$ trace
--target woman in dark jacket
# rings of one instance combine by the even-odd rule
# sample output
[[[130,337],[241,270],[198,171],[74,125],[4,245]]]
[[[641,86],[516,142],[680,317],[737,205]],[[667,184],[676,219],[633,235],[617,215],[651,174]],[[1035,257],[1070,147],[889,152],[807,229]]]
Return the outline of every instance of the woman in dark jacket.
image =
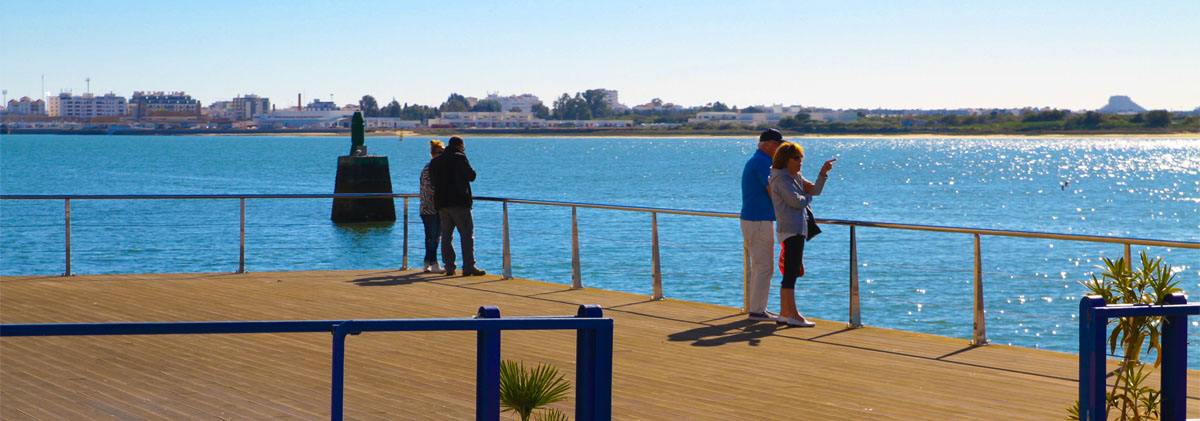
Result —
[[[437,249],[440,243],[440,224],[437,211],[434,202],[434,189],[429,174],[430,165],[428,162],[420,173],[419,196],[419,214],[424,226],[425,240],[425,254],[423,265],[425,273],[438,272],[443,271],[437,260]],[[431,160],[438,157],[444,150],[444,144],[440,141],[435,139],[430,141]]]

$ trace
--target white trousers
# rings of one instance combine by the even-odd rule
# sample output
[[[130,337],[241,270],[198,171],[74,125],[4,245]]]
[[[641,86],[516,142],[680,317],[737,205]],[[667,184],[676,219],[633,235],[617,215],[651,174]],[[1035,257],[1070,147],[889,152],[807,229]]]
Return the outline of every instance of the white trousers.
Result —
[[[747,311],[751,313],[763,313],[766,309],[773,274],[775,233],[772,221],[758,221],[740,220],[740,225],[743,236],[743,244],[750,261],[750,268],[747,278]]]

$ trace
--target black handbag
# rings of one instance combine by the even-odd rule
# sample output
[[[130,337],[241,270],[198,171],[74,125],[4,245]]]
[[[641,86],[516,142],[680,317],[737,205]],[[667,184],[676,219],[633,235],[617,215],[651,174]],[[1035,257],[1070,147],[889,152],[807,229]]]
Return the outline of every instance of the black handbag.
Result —
[[[821,230],[815,221],[815,218],[811,210],[811,207],[806,207],[805,212],[806,212],[806,216],[807,232],[806,241],[810,241],[817,235],[821,233]]]

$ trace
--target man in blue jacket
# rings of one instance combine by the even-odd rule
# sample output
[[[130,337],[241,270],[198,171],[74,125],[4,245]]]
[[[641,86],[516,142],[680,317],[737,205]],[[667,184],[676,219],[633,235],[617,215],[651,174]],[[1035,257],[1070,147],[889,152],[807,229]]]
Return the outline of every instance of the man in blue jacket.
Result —
[[[473,252],[473,242],[472,192],[470,185],[476,178],[476,174],[465,155],[465,146],[462,137],[454,136],[449,139],[448,148],[440,155],[429,163],[429,176],[434,188],[434,202],[440,219],[442,256],[446,275],[455,275],[455,253],[452,243],[452,237],[456,227],[459,233],[462,253],[463,276],[476,276],[483,275],[487,272],[476,267]]]
[[[769,194],[768,179],[774,154],[783,141],[782,133],[773,128],[766,130],[760,134],[757,148],[744,167],[741,180],[742,198],[742,206],[740,214],[740,224],[743,237],[744,252],[750,260],[750,267],[746,277],[747,305],[750,320],[761,321],[777,321],[779,316],[766,310],[773,270],[773,255],[775,235],[773,224],[775,217],[773,205]]]

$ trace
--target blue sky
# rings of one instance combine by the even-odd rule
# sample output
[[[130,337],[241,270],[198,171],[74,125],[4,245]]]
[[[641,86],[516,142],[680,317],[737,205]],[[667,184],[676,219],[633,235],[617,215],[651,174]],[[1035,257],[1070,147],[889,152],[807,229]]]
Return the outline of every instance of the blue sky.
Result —
[[[0,83],[9,98],[38,95],[43,74],[46,91],[83,93],[89,76],[92,92],[129,96],[134,90],[184,90],[206,104],[250,92],[268,97],[276,104],[293,105],[297,94],[346,104],[368,93],[380,100],[437,105],[453,92],[480,98],[495,90],[503,94],[533,93],[548,103],[561,94],[596,88],[617,89],[622,103],[633,106],[657,98],[690,106],[719,101],[732,105],[778,104],[850,108],[1051,107],[1088,110],[1103,106],[1109,95],[1124,94],[1148,109],[1190,110],[1200,106],[1200,1],[796,1],[509,2],[365,1],[44,1],[0,0]]]

